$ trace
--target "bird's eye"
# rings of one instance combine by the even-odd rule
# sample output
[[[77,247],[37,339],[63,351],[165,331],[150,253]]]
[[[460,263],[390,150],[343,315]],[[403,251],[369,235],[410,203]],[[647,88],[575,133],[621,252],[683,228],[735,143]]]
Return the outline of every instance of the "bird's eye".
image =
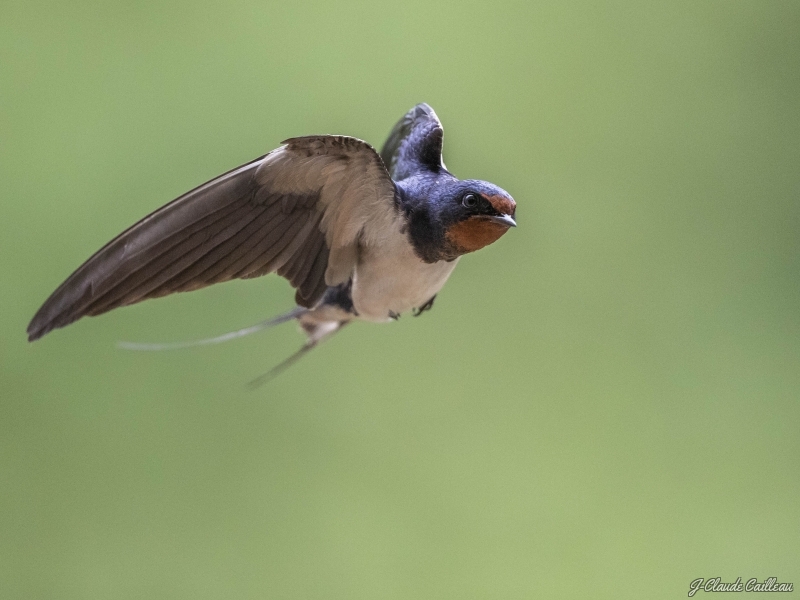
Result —
[[[467,208],[474,208],[478,203],[478,199],[476,195],[472,193],[468,193],[463,197],[462,201],[462,205]]]

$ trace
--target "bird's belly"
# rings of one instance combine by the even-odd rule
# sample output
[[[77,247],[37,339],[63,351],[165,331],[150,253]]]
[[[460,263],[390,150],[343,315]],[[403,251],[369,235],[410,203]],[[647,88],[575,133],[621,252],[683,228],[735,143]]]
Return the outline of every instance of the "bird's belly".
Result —
[[[411,309],[420,307],[438,293],[457,264],[458,259],[449,262],[441,261],[432,264],[423,262],[409,248],[409,252],[395,253],[388,255],[371,257],[357,266],[353,280],[352,295],[354,307],[360,319],[372,321],[384,322]]]

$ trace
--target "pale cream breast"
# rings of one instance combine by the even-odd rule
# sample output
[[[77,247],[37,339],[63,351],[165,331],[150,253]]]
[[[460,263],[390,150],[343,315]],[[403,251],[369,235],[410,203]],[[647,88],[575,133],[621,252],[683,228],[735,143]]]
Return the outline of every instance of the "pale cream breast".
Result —
[[[423,305],[441,290],[457,263],[458,259],[449,262],[441,261],[432,264],[426,263],[417,257],[406,236],[397,232],[389,235],[383,244],[370,250],[368,255],[361,257],[354,273],[352,292],[354,307],[361,320],[384,322],[390,319],[390,314],[401,314]]]

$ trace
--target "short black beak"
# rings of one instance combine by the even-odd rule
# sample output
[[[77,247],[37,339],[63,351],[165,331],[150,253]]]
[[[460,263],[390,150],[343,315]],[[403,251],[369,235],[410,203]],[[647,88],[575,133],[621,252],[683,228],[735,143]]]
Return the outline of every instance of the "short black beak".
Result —
[[[492,221],[504,225],[508,227],[516,227],[516,221],[510,215],[502,214],[501,215],[491,216],[488,219]]]

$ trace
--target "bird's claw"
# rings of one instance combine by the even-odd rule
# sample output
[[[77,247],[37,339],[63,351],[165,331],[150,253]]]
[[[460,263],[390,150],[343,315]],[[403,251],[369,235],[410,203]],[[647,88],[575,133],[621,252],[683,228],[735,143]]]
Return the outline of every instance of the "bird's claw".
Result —
[[[421,306],[417,308],[413,309],[412,313],[414,317],[419,317],[422,313],[431,309],[435,301],[436,295],[432,296],[426,303]]]

